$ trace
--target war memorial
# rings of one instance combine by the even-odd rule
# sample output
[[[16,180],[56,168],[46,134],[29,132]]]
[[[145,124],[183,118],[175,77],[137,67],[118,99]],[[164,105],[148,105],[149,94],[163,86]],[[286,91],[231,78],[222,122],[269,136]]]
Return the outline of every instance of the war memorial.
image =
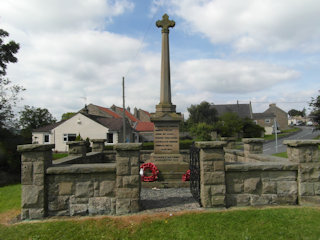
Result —
[[[163,187],[170,187],[169,183],[177,181],[174,174],[179,174],[181,182],[181,172],[198,167],[198,171],[191,171],[191,179],[190,184],[193,188],[193,192],[196,199],[204,208],[227,208],[235,206],[303,205],[310,204],[320,204],[320,179],[319,140],[289,140],[285,142],[287,146],[288,159],[270,156],[262,153],[263,140],[254,138],[250,139],[243,139],[244,150],[233,149],[227,139],[221,141],[195,142],[195,151],[190,149],[191,155],[181,154],[179,147],[179,123],[182,118],[171,101],[170,63],[169,54],[169,28],[174,27],[175,23],[165,14],[161,21],[157,21],[156,26],[162,28],[162,48],[160,102],[156,107],[156,112],[152,114],[152,120],[155,124],[154,135],[154,151],[148,154],[141,152],[141,143],[131,143],[115,144],[114,151],[104,150],[105,139],[92,139],[92,152],[86,154],[84,142],[69,142],[69,156],[53,161],[52,154],[53,144],[42,145],[38,144],[20,145],[17,150],[21,152],[21,165],[22,203],[21,219],[41,219],[52,216],[105,215],[118,215],[135,213],[141,211],[140,200],[141,185],[140,166],[143,158],[144,162],[153,162],[159,169],[158,188],[163,181]]]

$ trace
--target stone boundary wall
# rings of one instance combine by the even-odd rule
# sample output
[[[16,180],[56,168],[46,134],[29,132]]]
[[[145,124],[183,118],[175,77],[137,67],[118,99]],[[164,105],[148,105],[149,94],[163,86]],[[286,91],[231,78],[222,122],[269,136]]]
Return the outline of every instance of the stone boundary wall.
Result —
[[[268,162],[268,163],[233,163],[226,164],[226,207],[238,206],[261,205],[297,204],[297,199],[298,195],[297,188],[297,182],[298,168],[297,164],[272,163]]]
[[[49,167],[46,171],[47,193],[48,198],[47,205],[48,208],[47,215],[52,216],[72,216],[81,215],[114,214],[116,213],[115,208],[116,203],[115,192],[116,168],[115,163],[106,163],[102,164],[96,163],[94,164],[72,164]]]
[[[318,146],[320,142],[319,140],[296,140],[284,141],[287,146],[288,159],[266,155],[262,154],[263,139],[243,139],[244,145],[244,151],[228,148],[225,143],[217,141],[215,142],[197,142],[196,144],[200,149],[201,195],[201,202],[204,207],[224,207],[258,205],[301,204],[320,204],[320,163]],[[222,160],[224,163],[223,167],[219,167]],[[224,156],[220,157],[223,150]]]
[[[21,219],[40,219],[50,216],[64,216],[93,215],[114,214],[118,215],[136,212],[140,210],[140,191],[141,185],[139,171],[139,161],[141,144],[115,144],[116,159],[115,163],[96,163],[104,159],[104,153],[100,152],[92,152],[83,157],[83,144],[72,143],[69,147],[73,148],[69,157],[60,160],[55,164],[52,163],[52,151],[54,144],[41,145],[37,144],[22,145],[18,146],[18,151],[21,152],[22,170],[21,178],[22,186],[22,208]],[[103,147],[95,146],[96,151],[102,151]],[[105,143],[100,140],[99,144]]]

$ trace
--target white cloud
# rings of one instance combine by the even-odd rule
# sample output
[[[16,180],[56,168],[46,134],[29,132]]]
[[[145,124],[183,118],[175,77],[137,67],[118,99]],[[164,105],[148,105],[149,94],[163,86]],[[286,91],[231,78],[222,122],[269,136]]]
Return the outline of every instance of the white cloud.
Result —
[[[241,1],[225,0],[203,0],[199,1],[187,0],[175,0],[173,1],[166,1],[166,5],[170,7],[170,11],[182,18],[185,22],[184,27],[186,31],[190,31],[196,34],[200,33],[210,39],[211,43],[216,43],[231,44],[237,51],[242,52],[254,51],[258,50],[276,52],[291,50],[299,50],[307,52],[316,51],[320,51],[320,28],[318,27],[320,6],[320,2],[316,0],[308,0],[304,1],[296,0],[271,0],[267,1],[261,0],[245,0]]]
[[[230,61],[211,59],[202,59],[200,60],[194,60],[181,63],[175,73],[180,80],[181,88],[196,89],[200,91],[208,91],[214,93],[236,93],[241,94],[264,90],[284,81],[295,79],[300,76],[297,71],[278,66],[260,62]]]

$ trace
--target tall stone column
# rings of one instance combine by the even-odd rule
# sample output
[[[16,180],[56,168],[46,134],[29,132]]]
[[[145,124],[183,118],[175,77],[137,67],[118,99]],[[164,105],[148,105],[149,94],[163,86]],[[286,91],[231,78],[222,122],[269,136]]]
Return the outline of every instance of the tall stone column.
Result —
[[[19,145],[17,149],[21,154],[21,183],[22,187],[21,218],[22,220],[27,219],[40,219],[45,217],[47,210],[46,208],[47,204],[46,193],[45,176],[45,172],[48,167],[52,164],[52,149],[56,146],[53,144],[42,145],[38,144],[30,144],[26,145]]]
[[[160,98],[160,102],[156,107],[157,111],[164,112],[175,112],[175,105],[172,105],[171,98],[171,88],[170,71],[170,67],[169,44],[169,28],[175,26],[175,22],[170,20],[167,14],[164,14],[162,19],[160,22],[160,20],[156,22],[156,26],[162,28],[162,44],[161,67],[161,79]]]

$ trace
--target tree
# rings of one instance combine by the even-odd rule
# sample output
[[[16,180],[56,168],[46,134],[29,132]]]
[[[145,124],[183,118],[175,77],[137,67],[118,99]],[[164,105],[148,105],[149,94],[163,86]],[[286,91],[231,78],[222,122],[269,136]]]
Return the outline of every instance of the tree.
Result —
[[[9,36],[8,32],[4,31],[5,30],[0,29],[0,128],[4,127],[8,128],[14,116],[13,108],[16,104],[18,97],[17,96],[19,92],[24,90],[24,88],[18,85],[12,85],[9,79],[5,78],[7,66],[8,63],[13,63],[17,62],[17,58],[15,56],[19,49],[19,44],[13,41],[9,41],[8,43],[4,43],[3,37],[4,38]]]
[[[77,113],[75,112],[66,112],[68,113],[63,113],[61,119],[61,120],[65,120],[69,119],[75,115]]]
[[[192,125],[194,126],[190,127],[190,131],[191,135],[195,137],[197,141],[207,141],[211,140],[211,133],[213,130],[213,126],[205,123],[197,123],[199,124],[194,124]]]
[[[32,134],[32,130],[35,129],[51,124],[56,122],[56,120],[49,111],[45,108],[37,108],[26,105],[23,110],[18,113],[20,114],[19,123],[22,129],[21,134],[27,139],[31,141]]]
[[[252,119],[246,118],[242,120],[243,127],[242,129],[243,133],[243,137],[248,138],[260,138],[263,132],[265,132],[265,129],[262,127],[253,122]]]
[[[216,109],[212,108],[210,104],[208,102],[204,101],[197,105],[192,105],[187,109],[189,113],[189,117],[188,122],[192,124],[202,123],[211,124],[215,123],[218,120],[217,113]]]
[[[221,116],[219,121],[215,124],[215,128],[216,130],[221,136],[226,137],[232,137],[236,135],[238,133],[242,131],[243,125],[241,118],[235,113],[229,112],[227,112]]]
[[[306,109],[305,108],[301,111],[294,109],[292,109],[288,111],[288,115],[292,117],[295,116],[299,116],[304,117],[306,112]]]
[[[312,111],[310,115],[313,119],[314,122],[318,124],[317,125],[316,129],[319,130],[320,130],[320,95],[315,98],[312,97],[311,102],[308,104],[312,107]]]

